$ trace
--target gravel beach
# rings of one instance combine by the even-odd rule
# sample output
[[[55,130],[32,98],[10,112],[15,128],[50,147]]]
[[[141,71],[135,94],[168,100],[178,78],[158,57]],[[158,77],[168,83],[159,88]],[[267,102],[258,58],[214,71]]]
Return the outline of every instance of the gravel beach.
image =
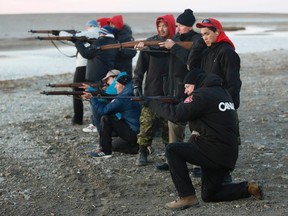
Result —
[[[169,172],[160,172],[155,169],[155,164],[163,162],[164,158],[164,147],[159,138],[155,139],[153,143],[155,151],[149,158],[150,162],[148,166],[138,168],[135,164],[136,156],[116,153],[112,158],[100,161],[88,157],[85,153],[95,148],[98,143],[98,136],[94,133],[83,133],[81,129],[89,123],[90,110],[88,102],[85,102],[85,125],[81,126],[71,126],[72,106],[72,98],[68,96],[47,96],[39,93],[44,90],[53,90],[45,86],[49,83],[71,82],[73,74],[69,73],[60,75],[49,76],[49,75],[16,80],[0,81],[0,109],[1,113],[0,122],[0,215],[10,216],[21,215],[123,215],[184,215],[220,215],[281,216],[288,215],[288,197],[287,193],[288,181],[288,153],[287,149],[288,131],[288,73],[287,50],[275,50],[270,52],[244,54],[240,55],[242,63],[241,74],[243,85],[241,92],[241,104],[239,109],[240,127],[242,143],[236,168],[232,174],[234,181],[251,180],[261,181],[264,188],[265,200],[257,201],[252,198],[230,202],[212,203],[200,202],[200,207],[174,212],[164,208],[165,203],[174,200],[177,196],[176,192],[171,180]],[[196,186],[197,194],[200,200],[200,182],[198,178],[191,177]]]

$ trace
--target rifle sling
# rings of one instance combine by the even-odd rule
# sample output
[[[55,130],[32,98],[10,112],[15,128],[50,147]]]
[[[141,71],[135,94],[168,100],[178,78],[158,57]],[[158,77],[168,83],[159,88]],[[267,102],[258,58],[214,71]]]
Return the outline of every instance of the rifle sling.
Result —
[[[68,55],[62,52],[59,48],[52,39],[51,42],[58,51],[62,54],[67,57],[74,58],[72,57],[76,57],[76,55]],[[76,54],[77,54],[77,53],[76,52]]]

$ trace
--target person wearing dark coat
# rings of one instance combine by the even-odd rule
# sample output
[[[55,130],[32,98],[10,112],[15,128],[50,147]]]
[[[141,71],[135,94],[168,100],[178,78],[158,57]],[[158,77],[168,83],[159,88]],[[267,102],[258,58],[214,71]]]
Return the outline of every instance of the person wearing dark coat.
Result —
[[[102,116],[100,122],[100,129],[99,133],[100,137],[99,141],[100,148],[95,151],[90,152],[89,155],[95,158],[108,158],[112,156],[112,151],[116,151],[126,153],[136,154],[138,152],[137,135],[139,133],[140,123],[139,119],[141,111],[141,105],[137,102],[132,101],[129,97],[134,96],[133,91],[133,83],[131,78],[127,75],[124,75],[117,78],[115,87],[117,90],[118,95],[109,103],[105,104],[96,97],[90,99],[93,109],[96,109],[98,113]],[[120,112],[121,118],[119,119],[114,115]],[[117,136],[119,138],[115,141],[111,140],[113,136]]]
[[[164,103],[160,101],[152,100],[148,103],[150,108],[159,115],[173,122],[189,121],[199,133],[199,137],[191,136],[188,142],[174,143],[167,145],[166,150],[166,154],[172,179],[180,198],[175,201],[166,204],[166,208],[174,210],[186,208],[199,205],[195,190],[189,175],[189,171],[186,163],[197,165],[202,167],[201,188],[201,194],[203,201],[208,202],[230,201],[253,196],[257,199],[262,199],[263,197],[261,186],[255,182],[244,181],[239,183],[231,183],[223,184],[223,180],[229,171],[234,169],[238,156],[237,131],[236,127],[235,108],[233,101],[229,93],[222,85],[222,80],[218,75],[205,73],[201,69],[196,69],[188,73],[184,80],[185,88],[185,93],[189,96],[183,101],[176,105]]]
[[[238,54],[236,53],[234,44],[225,33],[221,24],[219,21],[213,18],[209,18],[204,20],[201,22],[196,24],[196,27],[200,29],[204,40],[208,48],[203,54],[200,68],[209,73],[217,74],[219,76],[223,79],[223,87],[227,89],[231,96],[233,100],[236,109],[238,109],[240,105],[240,92],[242,84],[240,77],[240,59]],[[236,111],[237,122],[238,144],[241,144],[239,124],[237,112]]]
[[[137,46],[138,49],[144,48],[140,51],[134,72],[133,80],[134,84],[134,92],[135,96],[142,96],[142,89],[144,90],[143,95],[146,96],[165,96],[164,90],[166,89],[164,83],[167,78],[169,69],[169,58],[170,56],[166,49],[161,48],[156,51],[160,51],[160,49],[165,52],[154,52],[156,47],[142,47],[141,41]],[[168,124],[167,120],[160,118],[143,105],[140,118],[140,131],[138,135],[139,153],[135,164],[139,166],[144,166],[148,164],[147,157],[150,151],[153,139],[158,129],[161,129],[162,141],[165,146],[169,143],[168,130]],[[156,18],[156,27],[158,34],[148,38],[149,41],[164,41],[167,39],[171,38],[175,35],[176,25],[174,17],[172,14],[162,15]],[[145,76],[145,81],[143,84],[144,78]]]
[[[72,36],[81,37],[83,36],[88,38],[89,39],[97,39],[99,36],[99,29],[98,24],[95,19],[94,21],[93,19],[86,22],[85,27],[86,25],[86,30],[74,33],[63,31],[54,30],[53,29],[52,34],[56,36],[67,36],[71,37]],[[86,72],[87,59],[83,58],[79,52],[77,50],[76,57],[76,67],[73,78],[73,82],[83,83],[86,82],[85,76]],[[74,114],[72,118],[72,124],[76,124],[81,125],[83,124],[84,108],[83,101],[82,101],[80,96],[75,95],[74,97],[73,95],[73,108]],[[80,91],[83,90],[77,87],[76,87],[72,89],[74,90],[72,91]],[[85,46],[89,46],[89,43],[85,43]]]
[[[187,66],[187,62],[190,51],[190,49],[186,49],[174,42],[183,41],[190,41],[194,44],[198,43],[197,51],[194,56],[197,61],[197,65],[200,65],[201,61],[201,57],[195,55],[200,55],[201,51],[207,48],[201,37],[201,35],[193,30],[193,26],[196,20],[192,10],[190,9],[185,9],[183,13],[178,16],[176,20],[178,26],[177,28],[177,32],[173,38],[169,39],[164,42],[160,43],[160,46],[164,47],[170,50],[169,70],[168,77],[168,81],[166,85],[167,91],[167,95],[171,96],[175,96],[181,99],[185,98],[183,84],[183,80],[187,73],[189,72]],[[176,142],[180,142],[184,140],[185,136],[185,131],[187,122],[174,122],[168,121],[169,133],[169,143]],[[159,169],[162,170],[168,170],[167,162],[163,164],[156,167]]]
[[[114,29],[109,26],[103,26],[99,31],[99,38],[88,47],[85,47],[82,41],[76,39],[75,46],[78,51],[84,58],[88,59],[87,63],[86,72],[86,81],[93,83],[98,81],[100,82],[106,75],[108,71],[114,69],[114,65],[117,53],[117,49],[113,49],[103,50],[99,49],[99,45],[100,46],[117,43],[114,36]]]
[[[112,17],[107,21],[110,26],[116,29],[115,34],[115,39],[120,43],[134,41],[133,34],[130,26],[126,24],[124,24],[122,15],[116,15]],[[115,64],[115,69],[117,69],[123,72],[126,72],[131,78],[132,76],[132,72],[133,68],[132,61],[138,51],[131,49],[119,49],[117,53]]]
[[[235,47],[233,43],[227,36],[223,30],[221,23],[218,20],[212,18],[204,19],[201,23],[197,23],[196,27],[201,29],[202,34],[205,42],[208,48],[205,52],[202,58],[201,67],[199,67],[208,73],[218,74],[223,80],[223,87],[227,89],[231,96],[233,100],[236,110],[240,105],[240,91],[242,83],[240,79],[240,60],[239,56],[235,51]]]

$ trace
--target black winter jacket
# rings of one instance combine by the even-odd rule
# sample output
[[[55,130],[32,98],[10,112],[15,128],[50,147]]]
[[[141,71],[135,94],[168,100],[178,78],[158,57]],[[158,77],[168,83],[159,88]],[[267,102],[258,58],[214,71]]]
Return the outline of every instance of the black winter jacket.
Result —
[[[202,56],[201,69],[207,73],[211,73],[216,74],[223,79],[223,87],[227,89],[231,96],[233,100],[236,109],[240,106],[240,91],[242,83],[240,79],[240,58],[231,45],[225,42],[218,42],[220,43],[215,43],[205,51],[203,58]]]
[[[134,73],[133,80],[134,86],[142,87],[142,83],[144,79],[145,72],[146,74],[144,89],[143,95],[147,96],[151,96],[164,95],[164,88],[163,84],[167,78],[168,74],[169,66],[169,53],[153,52],[157,50],[152,50],[141,51],[139,55]],[[157,35],[154,36],[147,39],[148,40],[160,40],[164,39]]]
[[[160,116],[173,122],[178,122],[189,121],[193,128],[200,133],[200,136],[192,141],[206,157],[216,164],[232,170],[235,166],[238,155],[238,149],[236,128],[235,109],[230,94],[221,85],[222,80],[219,76],[212,74],[208,75],[203,73],[203,79],[202,84],[197,83],[197,86],[203,86],[193,91],[192,96],[187,97],[184,102],[174,105],[175,104],[161,103],[160,101],[152,100],[149,104],[150,109]]]
[[[132,61],[134,56],[136,55],[137,51],[132,49],[119,49],[117,53],[115,64],[115,69],[117,69],[121,71],[122,72],[126,72],[131,78],[132,76]],[[115,36],[116,40],[120,43],[134,41],[134,39],[132,35],[132,31],[130,27],[130,26],[126,25],[125,23],[121,30],[116,33]]]
[[[175,96],[177,96],[181,98],[185,97],[184,92],[184,87],[182,82],[184,78],[188,72],[187,66],[187,62],[190,50],[184,48],[177,44],[176,44],[171,48],[170,63],[169,61],[168,88],[168,95]],[[171,39],[176,42],[179,41],[191,41],[195,44],[200,38],[201,40],[201,34],[198,33],[191,30],[187,33],[181,35],[178,33]]]
[[[87,81],[92,82],[101,81],[106,75],[109,70],[114,69],[114,64],[117,52],[117,49],[112,49],[104,50],[98,49],[99,46],[117,43],[115,39],[114,38],[106,37],[99,37],[91,46],[87,47],[84,46],[83,42],[79,41],[80,40],[76,41],[75,46],[80,54],[85,58],[89,60],[87,62],[86,73],[86,77],[85,77]]]

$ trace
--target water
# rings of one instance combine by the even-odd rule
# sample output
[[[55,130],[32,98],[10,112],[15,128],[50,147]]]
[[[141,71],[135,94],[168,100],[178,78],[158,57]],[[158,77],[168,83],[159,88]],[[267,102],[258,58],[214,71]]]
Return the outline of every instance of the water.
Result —
[[[230,32],[226,32],[235,45],[238,53],[260,52],[284,49],[288,50],[288,14],[271,15],[263,14],[213,14],[200,14],[196,17],[214,17],[222,21],[223,26],[239,26],[247,28],[242,31]],[[45,49],[22,50],[0,51],[0,80],[6,80],[23,78],[33,76],[41,76],[47,74],[51,75],[65,73],[69,72],[73,73],[75,69],[75,59],[64,56],[51,45],[51,48]],[[18,39],[37,36],[27,32],[31,29],[72,29],[81,30],[84,23],[91,18],[100,17],[110,17],[115,14],[29,14],[27,15],[0,15],[0,42],[5,44],[5,40],[13,38]],[[131,26],[135,39],[143,39],[156,33],[156,28],[155,21],[158,16],[163,15],[154,13],[132,14],[124,14],[124,21]],[[76,48],[67,46],[60,50],[69,55],[75,54]],[[137,59],[137,55],[133,60],[134,66]],[[174,14],[176,18],[178,14]]]

